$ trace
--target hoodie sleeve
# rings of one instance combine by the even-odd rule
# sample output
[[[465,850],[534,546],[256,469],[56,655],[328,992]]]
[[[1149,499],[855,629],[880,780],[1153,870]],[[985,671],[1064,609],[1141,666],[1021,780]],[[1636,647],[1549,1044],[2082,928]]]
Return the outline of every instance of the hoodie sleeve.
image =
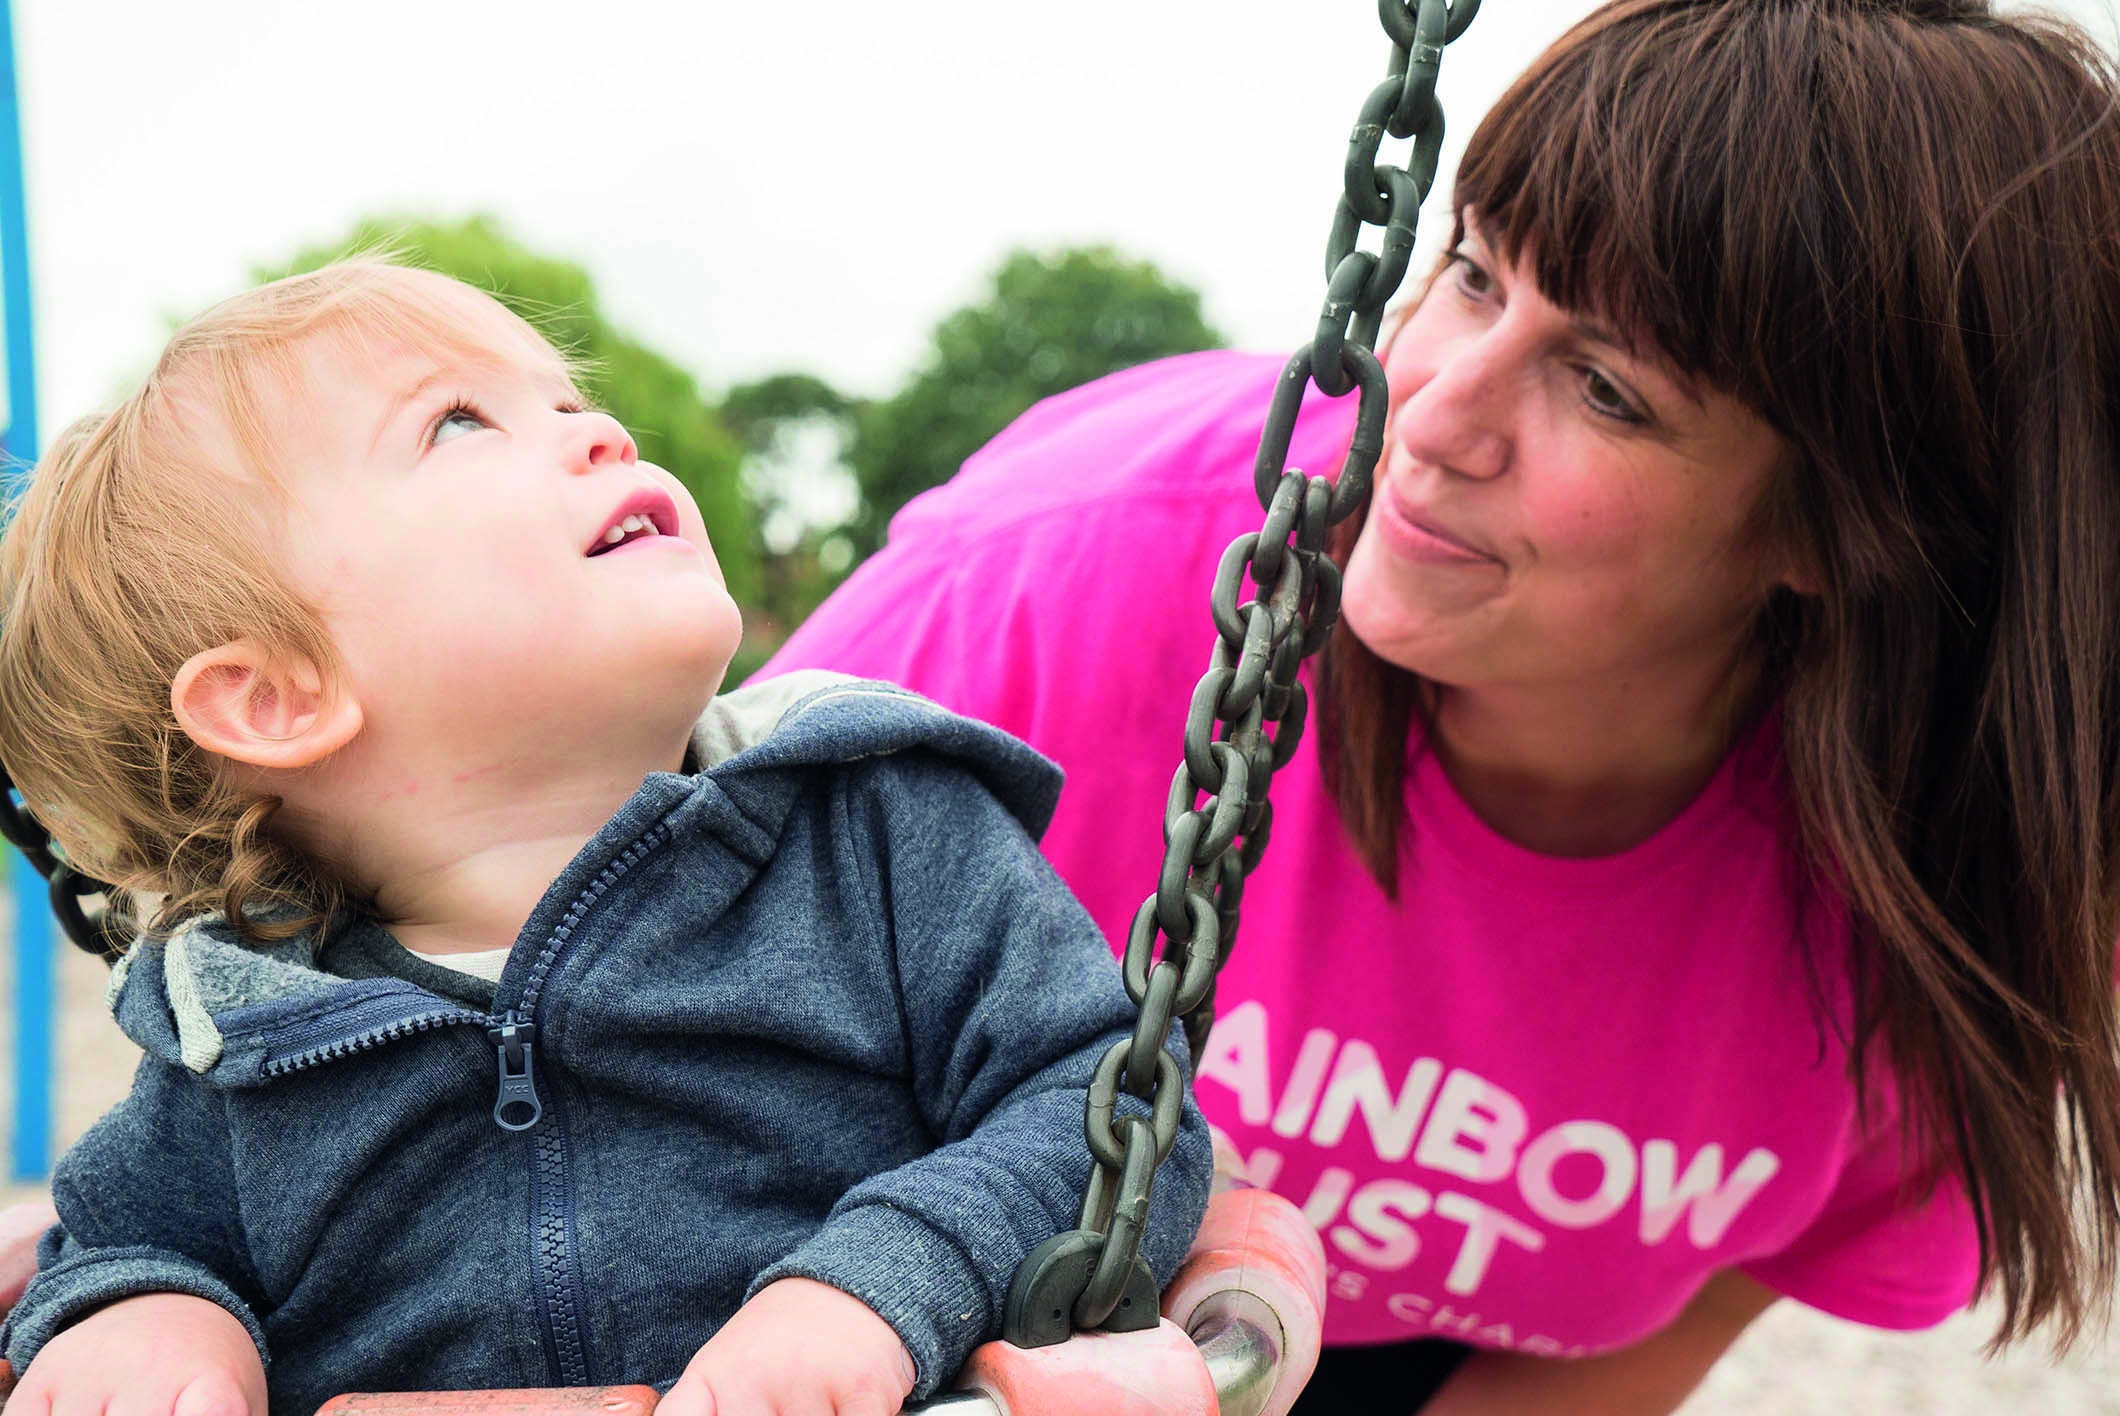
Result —
[[[99,1308],[129,1297],[155,1293],[184,1293],[217,1303],[241,1321],[266,1358],[265,1339],[253,1307],[259,1296],[240,1226],[222,1105],[217,1095],[181,1069],[150,1057],[141,1064],[132,1091],[60,1159],[51,1190],[61,1220],[40,1241],[37,1274],[0,1331],[0,1349],[19,1374],[55,1334]]]
[[[856,1296],[894,1326],[918,1364],[917,1399],[938,1391],[979,1343],[997,1336],[1014,1271],[1033,1246],[1074,1225],[1091,1166],[1083,1129],[1086,1089],[1099,1058],[1112,1043],[1131,1036],[1135,1015],[1107,946],[1018,822],[968,771],[929,754],[909,753],[872,761],[852,775],[838,866],[867,875],[879,907],[877,948],[889,951],[900,987],[912,1086],[938,1148],[910,1163],[862,1182],[838,1201],[820,1232],[753,1281],[752,1292],[779,1278],[803,1275]],[[1142,1251],[1160,1286],[1170,1281],[1204,1213],[1213,1163],[1208,1129],[1191,1097],[1183,1038],[1174,1026],[1166,1043],[1189,1083],[1177,1142],[1157,1173]]]

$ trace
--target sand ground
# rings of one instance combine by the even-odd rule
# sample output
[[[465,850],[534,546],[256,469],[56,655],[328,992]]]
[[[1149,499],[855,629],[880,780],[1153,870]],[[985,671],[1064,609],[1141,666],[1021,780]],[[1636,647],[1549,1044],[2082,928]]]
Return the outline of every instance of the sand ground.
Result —
[[[1987,1361],[1979,1352],[1993,1326],[1992,1314],[1976,1310],[1920,1335],[1881,1334],[1784,1302],[1756,1323],[1682,1410],[1681,1416],[1835,1416],[1845,1413],[1937,1413],[1941,1416],[1985,1416],[1989,1413],[2049,1413],[2053,1416],[2120,1416],[2120,1326],[2057,1361],[2036,1347]],[[123,1093],[138,1055],[102,1011],[103,965],[69,949],[61,965],[62,999],[59,1032],[58,1144],[63,1147]],[[11,957],[0,958],[0,1095],[8,1110],[0,1126],[11,1124],[14,1081],[12,1068],[13,964]],[[34,1188],[0,1186],[0,1203],[36,1193]]]

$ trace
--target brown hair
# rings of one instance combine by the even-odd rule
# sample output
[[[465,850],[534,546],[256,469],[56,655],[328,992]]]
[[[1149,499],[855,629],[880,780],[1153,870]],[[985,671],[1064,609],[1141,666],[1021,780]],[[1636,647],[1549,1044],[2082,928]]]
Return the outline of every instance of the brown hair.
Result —
[[[1579,23],[1514,84],[1470,140],[1455,195],[1508,260],[1527,259],[1545,296],[1647,336],[1674,366],[1736,396],[1786,437],[1794,456],[1761,517],[1819,580],[1815,597],[1776,592],[1756,620],[1766,692],[1782,702],[1785,768],[1808,868],[1849,902],[1856,997],[1851,1071],[1880,1039],[1896,1064],[1916,1140],[1954,1161],[1977,1213],[1983,1283],[2001,1288],[2006,1341],[2050,1319],[2064,1344],[2111,1294],[2120,1229],[2120,1090],[2113,997],[2120,796],[2120,91],[2110,59],[2076,28],[2041,17],[1998,18],[1972,0],[1620,0]],[[1422,684],[1341,634],[1322,674],[1329,778],[1364,861],[1393,889],[1402,821],[1401,771]]]
[[[0,760],[68,860],[84,873],[119,886],[157,930],[204,912],[219,911],[248,939],[283,938],[327,922],[352,889],[332,867],[268,830],[280,799],[242,787],[178,727],[169,701],[173,676],[192,654],[245,637],[315,664],[330,683],[339,662],[321,618],[280,580],[273,551],[287,488],[276,475],[271,399],[301,385],[300,343],[321,333],[367,347],[384,339],[467,358],[492,357],[464,327],[457,282],[368,255],[264,285],[214,307],[175,334],[145,382],[112,413],[83,419],[64,431],[26,481],[0,547]]]

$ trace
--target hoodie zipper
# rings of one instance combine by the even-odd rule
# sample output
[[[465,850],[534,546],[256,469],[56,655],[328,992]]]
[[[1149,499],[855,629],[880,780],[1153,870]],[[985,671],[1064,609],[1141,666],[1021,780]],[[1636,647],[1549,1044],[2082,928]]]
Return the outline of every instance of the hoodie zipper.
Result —
[[[261,1071],[274,1077],[320,1065],[441,1026],[481,1023],[496,1054],[496,1096],[492,1117],[502,1130],[524,1134],[530,1149],[531,1214],[528,1239],[540,1297],[540,1336],[553,1386],[590,1385],[589,1337],[579,1284],[571,1155],[564,1109],[552,1088],[549,1105],[536,1085],[535,1046],[544,1025],[539,1016],[543,987],[588,911],[618,879],[669,839],[669,830],[659,825],[632,842],[579,893],[538,954],[515,1008],[487,1014],[460,1007],[441,1007],[358,1026],[359,1019],[400,1004],[403,996],[375,1000],[348,1020],[298,1036],[292,1043],[298,1050],[265,1059]]]
[[[588,1343],[576,1278],[574,1208],[566,1130],[556,1099],[548,1110],[536,1088],[534,1050],[537,1026],[515,1009],[492,1015],[454,1007],[417,1013],[351,1033],[340,1031],[295,1052],[268,1058],[261,1066],[267,1076],[280,1076],[324,1064],[442,1026],[483,1024],[497,1055],[497,1092],[492,1114],[500,1129],[524,1134],[530,1149],[530,1254],[539,1296],[540,1337],[552,1386],[589,1385]],[[548,969],[560,951],[549,945],[540,960],[539,970]]]
[[[535,1087],[533,1050],[536,1027],[511,1011],[503,1015],[503,1021],[487,1029],[488,1040],[496,1047],[498,1068],[497,1096],[493,1114],[496,1123],[506,1131],[530,1130],[542,1118],[543,1108]]]
[[[318,1040],[293,1052],[267,1058],[261,1065],[263,1075],[277,1077],[324,1064],[438,1027],[471,1023],[489,1024],[492,1020],[488,1015],[461,1008],[441,1008],[393,1018],[382,1024],[349,1033],[341,1029],[318,1034]]]
[[[540,1015],[543,987],[588,911],[618,879],[669,839],[669,830],[658,825],[631,843],[580,892],[546,941],[526,980],[516,1007],[502,1013],[487,1031],[497,1056],[497,1093],[494,1117],[502,1129],[523,1132],[530,1147],[531,1214],[529,1240],[540,1293],[540,1336],[554,1386],[591,1385],[588,1355],[591,1345],[578,1278],[576,1220],[567,1118],[556,1088],[550,1088],[549,1105],[536,1088],[535,1045],[546,1024]]]

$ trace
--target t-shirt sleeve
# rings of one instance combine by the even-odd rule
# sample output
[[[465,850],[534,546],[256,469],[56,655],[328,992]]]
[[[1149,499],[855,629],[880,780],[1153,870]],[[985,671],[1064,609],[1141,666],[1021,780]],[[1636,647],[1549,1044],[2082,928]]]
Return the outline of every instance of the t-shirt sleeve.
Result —
[[[1075,734],[1130,749],[1140,695],[1172,697],[1177,724],[1213,643],[1207,596],[1218,559],[1233,536],[1261,526],[1251,467],[1280,360],[1211,350],[1139,366],[1039,403],[968,460],[952,482],[916,497],[892,522],[889,538],[788,640],[758,675],[818,667],[891,681],[1025,738],[1066,764]],[[1299,423],[1289,465],[1320,471],[1337,465],[1349,435],[1352,406],[1319,399]],[[1166,786],[1178,741],[1166,731],[1157,755]]]
[[[1743,1265],[1743,1271],[1775,1291],[1826,1313],[1872,1327],[1907,1330],[1931,1327],[1966,1307],[1974,1299],[1978,1267],[1977,1237],[1970,1206],[1955,1174],[1943,1174],[1931,1185],[1910,1182],[1896,1126],[1854,1154],[1819,1216],[1785,1250]]]

